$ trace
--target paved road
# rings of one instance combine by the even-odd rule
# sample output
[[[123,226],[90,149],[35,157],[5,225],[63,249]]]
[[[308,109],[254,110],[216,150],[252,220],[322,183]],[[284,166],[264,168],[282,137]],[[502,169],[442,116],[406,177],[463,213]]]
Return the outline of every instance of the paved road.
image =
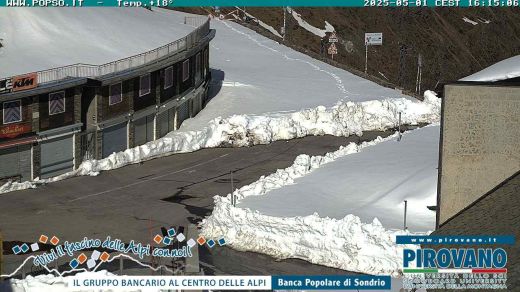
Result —
[[[287,141],[280,141],[265,145],[241,148],[225,148],[205,149],[191,153],[174,155],[153,160],[102,173],[96,177],[78,177],[40,187],[36,189],[14,192],[0,195],[0,228],[7,242],[19,241],[34,242],[41,234],[56,235],[64,240],[80,240],[86,237],[104,239],[107,235],[127,241],[134,239],[143,242],[150,242],[151,235],[160,232],[160,227],[176,226],[196,223],[211,213],[214,195],[225,195],[231,191],[229,171],[234,171],[234,185],[238,187],[251,183],[260,177],[291,165],[297,155],[301,154],[320,155],[334,150],[353,141],[370,140],[383,133],[377,132],[366,132],[361,139],[355,136],[346,138],[329,136],[309,137]],[[322,274],[322,268],[298,261],[286,261],[279,263],[268,257],[249,253],[240,253],[226,249],[217,260],[214,255],[202,251],[201,260],[206,261],[210,271],[217,273],[243,273],[279,271],[295,272],[295,266],[307,268]],[[242,268],[237,268],[229,255],[251,262]]]

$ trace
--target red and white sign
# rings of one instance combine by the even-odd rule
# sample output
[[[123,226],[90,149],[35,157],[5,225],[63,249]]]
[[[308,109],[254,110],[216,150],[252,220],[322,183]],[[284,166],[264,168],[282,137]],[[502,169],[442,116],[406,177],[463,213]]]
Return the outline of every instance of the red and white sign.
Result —
[[[330,43],[334,43],[338,42],[338,39],[335,32],[334,33],[333,31],[329,37],[329,41]]]
[[[331,44],[328,49],[328,54],[333,55],[337,54],[338,53],[337,48],[335,44],[336,43],[331,43]]]
[[[36,88],[38,85],[37,77],[37,73],[31,73],[29,74],[16,76],[12,78],[12,90],[13,92],[18,91]]]
[[[22,125],[17,124],[15,125],[11,125],[1,126],[0,129],[0,138],[14,138],[20,135],[31,131],[32,126],[28,124],[24,124]]]

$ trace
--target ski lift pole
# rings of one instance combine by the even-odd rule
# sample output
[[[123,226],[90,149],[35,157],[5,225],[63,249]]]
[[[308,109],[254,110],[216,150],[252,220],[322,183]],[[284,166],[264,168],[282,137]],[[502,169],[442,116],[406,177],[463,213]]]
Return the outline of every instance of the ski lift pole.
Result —
[[[407,200],[404,200],[404,230],[407,230],[407,221],[406,223],[407,219]]]

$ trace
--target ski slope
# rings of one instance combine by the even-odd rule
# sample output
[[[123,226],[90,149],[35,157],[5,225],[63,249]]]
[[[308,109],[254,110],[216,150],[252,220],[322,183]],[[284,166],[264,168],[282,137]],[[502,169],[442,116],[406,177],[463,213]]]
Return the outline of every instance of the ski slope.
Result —
[[[330,107],[341,101],[359,102],[373,100],[382,100],[390,98],[411,98],[392,89],[386,88],[341,69],[332,66],[295,51],[238,24],[228,21],[221,21],[216,19],[211,22],[212,28],[216,29],[216,36],[210,44],[210,62],[213,78],[211,91],[217,91],[216,95],[197,116],[183,123],[181,130],[196,130],[207,126],[209,121],[218,117],[223,118],[237,114],[256,115],[267,115],[277,113],[295,112],[303,109],[321,106]]]
[[[364,223],[371,223],[375,217],[388,229],[403,229],[403,220],[404,200],[408,201],[407,225],[411,231],[430,231],[435,229],[435,212],[429,211],[426,207],[436,205],[437,171],[438,161],[439,125],[420,129],[407,133],[400,142],[395,139],[369,147],[357,154],[345,156],[325,165],[308,175],[294,181],[294,184],[268,192],[262,196],[252,196],[244,198],[237,206],[241,208],[248,208],[266,215],[282,217],[305,216],[317,213],[322,217],[340,219],[349,214],[359,216]]]
[[[103,7],[101,8],[83,7],[81,8],[18,8],[0,9],[0,37],[3,46],[0,50],[0,78],[78,63],[97,65],[103,64],[151,50],[181,38],[193,31],[193,26],[184,25],[184,17],[188,14],[162,9],[156,9],[152,11],[142,8]]]

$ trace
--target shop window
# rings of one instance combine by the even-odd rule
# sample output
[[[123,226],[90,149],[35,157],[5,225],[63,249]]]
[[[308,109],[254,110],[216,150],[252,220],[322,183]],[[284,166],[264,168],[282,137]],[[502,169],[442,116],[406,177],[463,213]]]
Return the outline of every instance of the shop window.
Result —
[[[189,79],[189,59],[188,59],[184,61],[182,67],[182,78],[183,82]]]
[[[173,86],[174,80],[173,67],[171,66],[164,70],[164,89],[167,89]]]

